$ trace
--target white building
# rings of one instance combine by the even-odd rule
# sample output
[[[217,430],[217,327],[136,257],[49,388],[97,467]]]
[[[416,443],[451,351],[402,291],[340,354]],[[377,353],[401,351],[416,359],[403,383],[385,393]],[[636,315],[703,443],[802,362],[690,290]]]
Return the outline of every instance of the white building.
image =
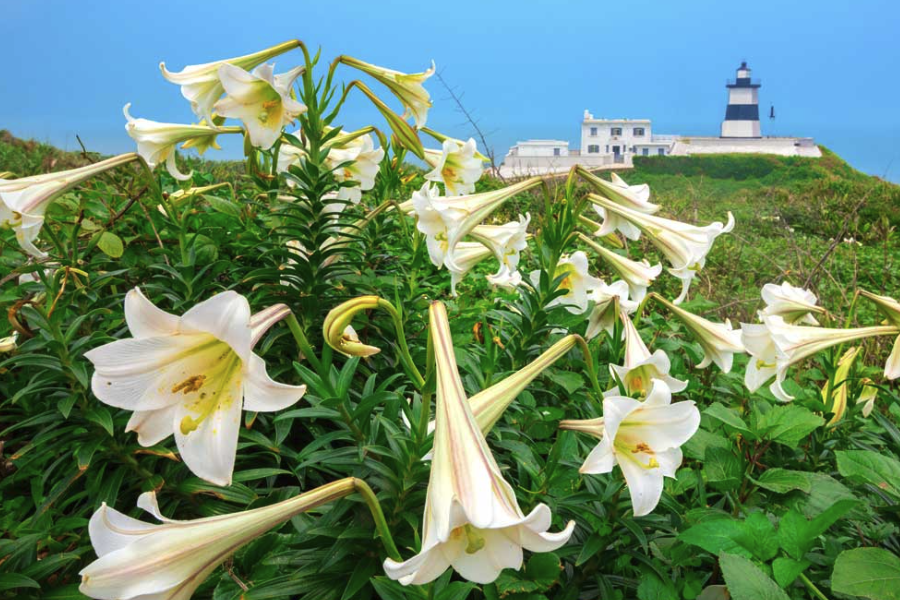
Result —
[[[651,122],[647,119],[596,119],[589,111],[585,109],[581,129],[581,152],[582,156],[597,155],[605,155],[611,157],[612,164],[630,164],[633,156],[665,155],[669,153],[675,140],[675,136],[653,136]]]
[[[560,157],[569,155],[569,142],[558,140],[528,140],[526,141],[521,141],[511,148],[507,156],[532,157]]]

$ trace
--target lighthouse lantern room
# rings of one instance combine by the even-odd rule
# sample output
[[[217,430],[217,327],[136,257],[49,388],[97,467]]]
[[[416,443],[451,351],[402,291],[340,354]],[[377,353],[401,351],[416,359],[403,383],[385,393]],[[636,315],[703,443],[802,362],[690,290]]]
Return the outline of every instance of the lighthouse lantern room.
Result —
[[[736,73],[736,80],[727,82],[728,96],[728,104],[725,117],[721,127],[721,137],[736,138],[757,138],[761,137],[758,102],[758,91],[760,83],[751,79],[751,71],[746,62],[742,62]]]

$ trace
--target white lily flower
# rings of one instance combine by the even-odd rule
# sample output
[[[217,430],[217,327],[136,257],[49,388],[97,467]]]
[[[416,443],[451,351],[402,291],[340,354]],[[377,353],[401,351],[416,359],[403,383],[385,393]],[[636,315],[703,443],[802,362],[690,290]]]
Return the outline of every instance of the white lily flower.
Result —
[[[630,297],[639,304],[646,295],[648,288],[662,271],[662,265],[658,264],[651,266],[645,258],[639,262],[630,259],[602,246],[583,234],[578,233],[579,239],[589,245],[620,278],[625,281],[629,288]]]
[[[685,326],[700,344],[704,352],[704,360],[696,367],[703,369],[713,362],[725,373],[730,372],[733,362],[733,354],[746,352],[741,340],[740,331],[732,329],[730,321],[723,323],[715,323],[682,309],[653,292],[653,297],[669,309]]]
[[[426,235],[426,241],[430,257],[434,265],[439,267],[445,264],[452,266],[453,252],[457,244],[488,216],[508,199],[541,183],[540,178],[532,178],[507,187],[489,192],[449,198],[439,197],[437,188],[429,182],[425,183],[420,190],[414,193],[412,199],[412,207],[417,217],[417,229]]]
[[[609,473],[617,463],[620,467],[627,483],[635,516],[643,516],[652,512],[658,503],[663,489],[664,477],[674,478],[683,458],[681,448],[696,432],[700,423],[700,413],[693,401],[671,402],[671,391],[663,381],[654,379],[645,402],[623,396],[606,396],[603,401],[603,417],[585,421],[561,421],[560,428],[585,432],[601,440],[591,452],[580,469],[583,474]]]
[[[128,135],[138,144],[138,153],[148,164],[151,169],[165,161],[167,170],[176,179],[182,181],[192,178],[190,173],[186,175],[178,171],[175,159],[175,146],[181,142],[183,149],[196,148],[201,157],[209,147],[220,149],[216,141],[216,136],[221,133],[241,133],[241,128],[217,128],[204,125],[189,125],[155,122],[143,118],[135,119],[129,114],[130,102],[123,107],[123,112],[127,120],[126,129]]]
[[[592,194],[588,196],[592,203],[607,210],[607,215],[614,214],[628,221],[642,231],[667,259],[673,269],[680,270],[687,267],[698,270],[702,265],[715,240],[719,235],[732,231],[734,226],[734,217],[729,211],[727,223],[715,222],[704,227],[700,227],[677,221],[643,213],[623,206],[601,196]]]
[[[786,282],[779,285],[770,283],[763,286],[761,294],[766,306],[760,315],[767,316],[781,316],[787,324],[804,323],[814,325],[819,324],[812,313],[822,314],[826,312],[824,308],[817,305],[817,299],[814,293],[805,289],[793,286]]]
[[[494,254],[492,249],[479,242],[460,242],[456,247],[454,254],[454,260],[448,268],[451,274],[451,296],[457,296],[456,286],[474,266]]]
[[[251,316],[248,300],[232,291],[224,292],[196,305],[180,317],[160,310],[135,287],[125,297],[125,317],[132,339],[114,341],[85,354],[95,367],[92,383],[92,391],[103,403],[134,412],[125,431],[136,431],[141,446],[155,445],[174,433],[181,457],[194,474],[217,485],[230,485],[235,458],[242,410],[265,412],[277,411],[294,404],[302,397],[307,387],[282,384],[274,381],[267,375],[265,361],[251,351],[264,332],[291,311],[284,305],[276,305]]]
[[[574,528],[574,520],[560,533],[547,533],[551,523],[551,511],[541,503],[527,516],[520,509],[513,489],[504,479],[469,406],[456,365],[446,308],[436,301],[430,308],[430,325],[435,354],[437,384],[434,440],[431,473],[427,490],[421,549],[417,555],[401,563],[388,559],[383,563],[387,575],[405,585],[427,583],[437,578],[450,566],[466,580],[482,584],[493,582],[504,568],[520,569],[523,561],[523,548],[535,552],[551,552],[567,542]]]
[[[599,288],[605,284],[601,279],[591,276],[588,271],[588,260],[586,254],[582,251],[577,251],[570,256],[563,255],[560,260],[554,273],[554,278],[566,275],[559,285],[558,289],[565,290],[565,294],[557,297],[547,304],[547,308],[566,303],[568,311],[574,314],[580,314],[587,310],[591,291]],[[533,286],[538,287],[540,279],[540,270],[530,272],[530,280]]]
[[[342,200],[348,200],[355,204],[359,203],[363,192],[374,188],[376,175],[379,171],[379,166],[385,155],[384,148],[374,148],[374,143],[371,136],[367,134],[354,139],[344,147],[334,147],[329,151],[326,162],[333,171],[336,180],[340,182],[356,182],[357,185],[350,187],[341,187],[338,192],[338,198]]]
[[[588,318],[588,325],[585,335],[586,339],[592,339],[598,335],[601,330],[605,331],[612,337],[615,322],[620,314],[625,315],[634,313],[640,303],[628,299],[629,290],[626,282],[620,280],[608,285],[601,280],[599,285],[590,292],[589,299],[595,303]]]
[[[287,143],[283,143],[279,148],[277,163],[277,171],[280,173],[285,173],[289,171],[289,167],[299,165],[301,161],[305,159],[306,153],[303,149]],[[293,186],[294,182],[288,178],[288,185]]]
[[[679,380],[669,375],[671,364],[667,354],[659,348],[651,354],[641,337],[632,320],[623,313],[622,318],[624,326],[625,347],[624,366],[609,364],[610,374],[613,380],[620,382],[629,396],[638,395],[644,398],[651,390],[651,381],[658,380],[664,382],[671,391],[676,393],[684,390],[689,384],[685,381]],[[605,392],[604,396],[620,396],[618,385]]]
[[[262,64],[251,73],[230,64],[224,64],[219,67],[218,76],[227,95],[215,103],[215,109],[220,115],[241,120],[246,129],[252,145],[262,149],[267,149],[274,145],[281,135],[284,127],[293,122],[294,118],[306,111],[306,107],[301,103],[291,98],[291,88],[295,79],[303,73],[305,67],[297,67],[286,73],[279,75],[274,74],[272,65]]]
[[[750,392],[755,392],[767,381],[776,375],[777,352],[768,327],[763,324],[755,324],[741,323],[741,341],[749,356],[744,379],[745,385]],[[773,389],[773,394],[777,393]]]
[[[900,334],[900,327],[892,325],[843,329],[837,329],[809,326],[788,325],[779,317],[762,317],[769,330],[776,348],[777,355],[776,366],[776,380],[771,389],[774,395],[781,400],[786,402],[795,399],[784,391],[781,385],[786,377],[787,370],[793,365],[821,351],[840,344],[876,336]],[[885,367],[886,378],[892,379],[891,374],[896,373],[893,377],[900,376],[900,342],[895,347]]]
[[[171,72],[166,69],[164,61],[159,65],[163,76],[169,81],[181,86],[182,95],[191,103],[192,110],[198,117],[203,118],[209,123],[213,123],[212,112],[214,105],[223,93],[224,89],[219,77],[219,67],[224,64],[229,64],[248,71],[277,56],[299,46],[296,40],[280,44],[253,54],[196,65],[187,66],[181,72]]]
[[[89,597],[104,600],[188,600],[208,576],[239,548],[296,515],[355,492],[355,479],[347,478],[320,487],[287,500],[259,508],[234,513],[184,521],[165,518],[159,509],[154,492],[145,492],[138,498],[137,505],[159,520],[161,524],[150,523],[130,517],[103,504],[92,516],[88,526],[91,542],[99,558],[80,571],[82,579],[79,591]]]
[[[514,290],[520,286],[522,282],[522,276],[519,270],[510,272],[504,264],[497,273],[485,276],[486,278],[491,285],[503,288],[509,290]]]
[[[426,126],[428,109],[432,106],[428,92],[422,84],[435,73],[435,66],[433,60],[431,67],[422,73],[408,74],[367,63],[348,56],[340,56],[340,61],[369,75],[387,87],[405,107],[404,119],[411,115],[414,119],[416,126],[420,128]]]
[[[448,138],[443,142],[441,151],[425,149],[425,159],[434,169],[425,175],[425,180],[444,183],[446,196],[457,196],[475,193],[475,183],[481,178],[483,171],[483,162],[477,155],[477,145],[472,137],[467,142],[463,143]]]
[[[649,214],[653,214],[659,211],[660,207],[649,202],[650,194],[649,186],[645,184],[630,186],[620,177],[616,173],[611,173],[611,181],[608,182],[592,174],[582,167],[576,167],[579,174],[606,199],[638,212]],[[620,215],[607,212],[605,208],[596,204],[592,206],[603,220],[602,226],[596,234],[601,237],[619,231],[628,239],[637,240],[640,236],[640,229]]]
[[[530,223],[530,212],[525,215],[519,215],[518,221],[514,221],[501,225],[479,225],[472,230],[470,236],[491,249],[499,262],[500,267],[497,273],[487,278],[494,284],[503,285],[497,282],[510,282],[516,279],[517,271],[521,253],[527,246],[528,235],[527,230]],[[517,279],[521,281],[521,274]]]
[[[97,163],[74,169],[16,179],[0,179],[0,227],[12,228],[15,232],[18,243],[25,252],[37,258],[46,258],[47,254],[38,249],[34,244],[44,223],[44,214],[51,203],[64,193],[88,179],[100,173],[139,159],[138,154],[130,153],[117,156]]]

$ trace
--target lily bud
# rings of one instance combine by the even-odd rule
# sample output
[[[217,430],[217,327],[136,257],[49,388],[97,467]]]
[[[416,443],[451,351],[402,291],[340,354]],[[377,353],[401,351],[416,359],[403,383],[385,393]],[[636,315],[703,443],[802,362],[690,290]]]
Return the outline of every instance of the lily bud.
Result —
[[[368,98],[387,121],[400,144],[419,158],[424,160],[425,156],[424,149],[416,131],[400,116],[393,111],[376,95],[363,83],[357,81],[353,84]]]
[[[326,317],[323,325],[324,337],[327,344],[335,350],[347,356],[355,356],[366,357],[379,353],[380,349],[376,347],[362,344],[355,335],[355,331],[350,328],[352,333],[348,334],[347,329],[356,314],[362,311],[375,309],[379,307],[380,297],[372,295],[368,295],[349,300],[332,309]]]
[[[848,377],[851,369],[862,347],[856,346],[848,349],[839,360],[833,378],[835,388],[831,388],[831,380],[827,381],[823,387],[821,393],[823,402],[827,404],[830,396],[832,400],[832,417],[826,425],[831,426],[836,424],[842,419],[847,407],[850,383]]]
[[[139,497],[137,505],[159,520],[161,524],[148,523],[128,516],[102,504],[89,521],[90,538],[98,558],[81,571],[80,592],[92,598],[107,600],[149,598],[188,599],[213,571],[239,548],[294,516],[355,492],[355,478],[345,478],[325,485],[285,501],[255,509],[217,516],[184,521],[168,519],[159,510],[154,492],[146,492]]]
[[[0,339],[0,353],[8,353],[14,351],[17,347],[18,332],[16,332],[9,336]]]
[[[864,297],[875,303],[890,325],[891,324],[900,327],[900,302],[891,297],[879,295],[860,289],[859,293]]]

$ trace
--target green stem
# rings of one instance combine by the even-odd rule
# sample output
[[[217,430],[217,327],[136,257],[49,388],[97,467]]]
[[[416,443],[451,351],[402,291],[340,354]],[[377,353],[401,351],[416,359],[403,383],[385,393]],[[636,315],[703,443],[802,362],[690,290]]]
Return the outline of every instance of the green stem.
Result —
[[[295,315],[291,313],[285,319],[301,353],[314,367],[316,371],[321,372],[321,364],[314,350],[308,341]]]
[[[588,371],[588,375],[595,393],[601,402],[603,398],[603,393],[600,387],[592,355],[587,342],[584,338],[580,336],[576,336],[576,340],[582,352]]]
[[[415,382],[418,389],[422,390],[425,384],[425,380],[413,362],[407,343],[401,315],[397,309],[391,303],[379,297],[378,304],[379,308],[386,310],[392,317],[397,335],[397,341],[400,352],[400,359],[410,376]]]
[[[402,558],[393,540],[383,512],[379,502],[375,494],[369,485],[364,481],[354,477],[354,486],[356,490],[362,497],[369,509],[375,522],[375,525],[384,547],[389,557],[393,560],[398,562],[402,562]]]
[[[812,594],[812,595],[820,600],[829,600],[817,587],[814,583],[809,580],[807,576],[802,572],[799,577],[800,579]]]

